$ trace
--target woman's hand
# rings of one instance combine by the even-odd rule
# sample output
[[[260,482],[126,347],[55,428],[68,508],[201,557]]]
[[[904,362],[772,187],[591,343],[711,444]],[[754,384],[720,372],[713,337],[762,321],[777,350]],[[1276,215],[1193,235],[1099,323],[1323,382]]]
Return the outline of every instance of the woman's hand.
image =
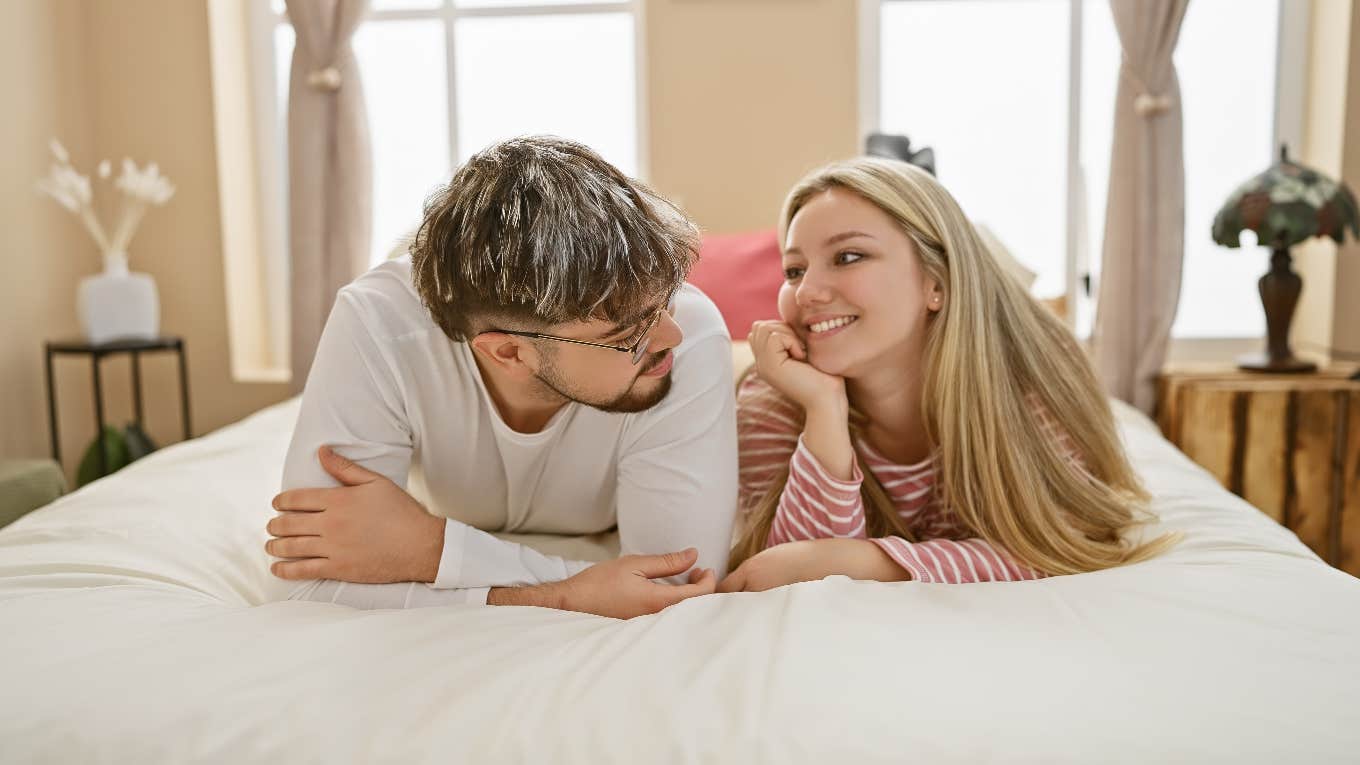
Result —
[[[753,324],[748,340],[754,356],[756,370],[760,378],[802,407],[807,412],[829,408],[835,411],[846,410],[845,382],[843,378],[822,372],[808,363],[806,348],[791,326],[781,321],[758,321]]]
[[[717,592],[762,591],[793,583],[816,580],[839,573],[854,579],[888,581],[905,581],[911,576],[875,544],[866,539],[844,538],[827,538],[779,544],[766,549],[747,560],[718,585]]]
[[[800,406],[805,414],[803,437],[804,443],[824,469],[841,481],[852,478],[855,456],[849,435],[848,422],[849,407],[844,378],[828,374],[817,369],[807,362],[807,350],[790,325],[777,321],[758,321],[753,324],[748,340],[754,355],[756,370],[760,378]]]

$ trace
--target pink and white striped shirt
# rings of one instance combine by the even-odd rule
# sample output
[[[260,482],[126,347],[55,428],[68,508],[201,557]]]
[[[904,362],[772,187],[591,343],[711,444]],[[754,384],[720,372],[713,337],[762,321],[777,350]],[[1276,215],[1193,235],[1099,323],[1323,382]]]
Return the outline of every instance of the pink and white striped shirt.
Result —
[[[793,541],[826,538],[867,538],[865,509],[860,491],[863,477],[856,463],[850,481],[841,481],[827,472],[801,440],[802,415],[797,405],[774,393],[769,385],[752,373],[742,382],[737,395],[740,483],[739,501],[741,514],[750,513],[788,465],[789,473],[765,547]],[[1030,580],[1047,576],[989,542],[971,536],[956,515],[943,505],[935,492],[936,470],[932,457],[911,465],[896,465],[862,441],[855,444],[863,453],[867,465],[892,500],[897,512],[920,542],[913,542],[894,536],[870,539],[921,583],[959,583]],[[1081,463],[1070,440],[1040,408],[1037,415],[1078,470]]]

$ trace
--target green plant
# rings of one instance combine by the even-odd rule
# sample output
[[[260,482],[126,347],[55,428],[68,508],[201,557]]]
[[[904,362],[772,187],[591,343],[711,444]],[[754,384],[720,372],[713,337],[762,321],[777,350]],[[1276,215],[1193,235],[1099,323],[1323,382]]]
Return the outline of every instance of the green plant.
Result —
[[[156,450],[156,446],[139,424],[133,422],[124,427],[121,431],[113,426],[105,425],[101,437],[94,439],[84,452],[77,471],[76,484],[79,487],[116,472],[132,462]],[[102,445],[104,455],[103,469],[101,473],[101,460],[99,451]]]

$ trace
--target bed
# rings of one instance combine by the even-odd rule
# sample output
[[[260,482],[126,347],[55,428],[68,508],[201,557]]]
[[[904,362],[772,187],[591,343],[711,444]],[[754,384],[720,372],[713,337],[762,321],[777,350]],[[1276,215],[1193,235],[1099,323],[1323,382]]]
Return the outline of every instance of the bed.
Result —
[[[542,609],[471,607],[362,612],[320,603],[280,602],[261,544],[297,403],[288,401],[198,440],[167,448],[0,530],[0,760],[7,762],[376,762],[1086,762],[1354,762],[1360,759],[1360,581],[1325,565],[1289,533],[1225,490],[1162,439],[1148,420],[1122,406],[1117,417],[1136,464],[1154,492],[1161,529],[1184,531],[1184,543],[1155,561],[1103,572],[1015,584],[941,585],[857,582],[839,576],[762,593],[707,596],[628,622]],[[583,539],[571,553],[603,555],[606,545]]]

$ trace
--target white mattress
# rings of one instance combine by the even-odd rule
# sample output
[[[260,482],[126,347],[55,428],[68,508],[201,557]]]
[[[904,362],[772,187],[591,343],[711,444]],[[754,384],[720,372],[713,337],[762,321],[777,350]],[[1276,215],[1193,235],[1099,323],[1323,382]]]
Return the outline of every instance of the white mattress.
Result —
[[[758,594],[716,595],[689,601],[658,615],[625,622],[541,609],[471,607],[371,613],[315,603],[275,602],[261,544],[296,404],[272,408],[206,438],[163,450],[0,531],[0,760],[7,762],[360,761],[739,762],[1355,762],[1360,756],[1360,581],[1324,565],[1291,535],[1227,492],[1160,438],[1147,420],[1122,409],[1120,416],[1135,460],[1156,495],[1163,527],[1185,531],[1186,542],[1156,561],[1105,572],[1018,584],[936,585],[855,582],[839,577]]]

